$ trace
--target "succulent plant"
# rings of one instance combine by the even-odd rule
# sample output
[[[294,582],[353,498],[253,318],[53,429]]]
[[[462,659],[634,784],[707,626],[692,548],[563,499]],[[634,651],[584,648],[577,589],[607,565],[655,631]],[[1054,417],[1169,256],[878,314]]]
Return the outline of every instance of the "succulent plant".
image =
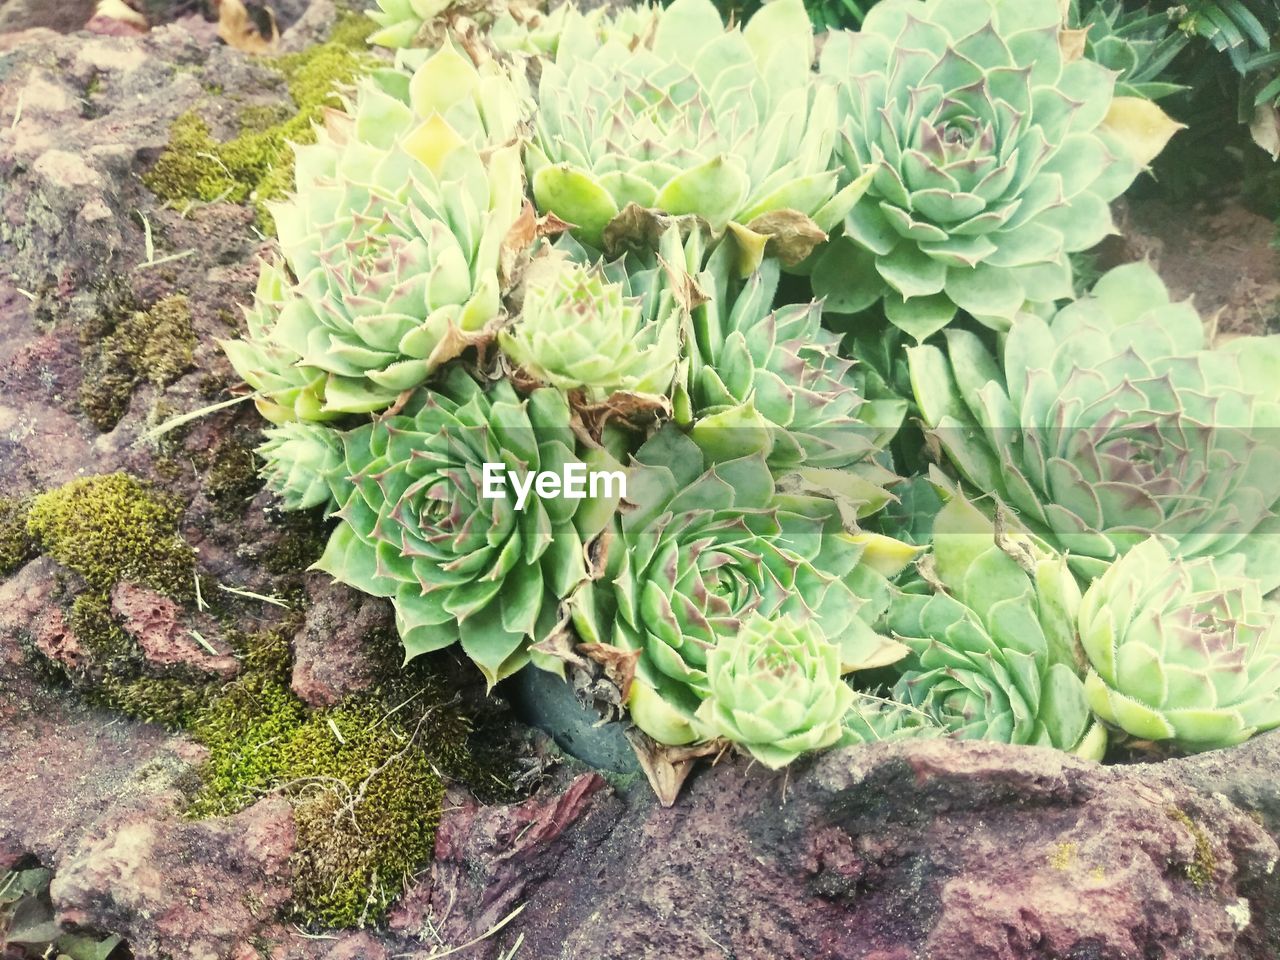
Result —
[[[1264,602],[1257,582],[1230,571],[1230,566],[1206,557],[1187,561],[1176,557],[1158,537],[1137,545],[1102,574],[1087,590],[1079,610],[1080,637],[1091,667],[1084,686],[1092,708],[1103,720],[1142,740],[1174,740],[1182,749],[1201,750],[1237,744],[1257,732],[1280,726],[1280,618],[1275,607]]]
[[[1170,64],[1186,46],[1188,37],[1165,11],[1143,4],[1135,9],[1127,8],[1123,0],[1070,0],[1067,21],[1073,29],[1085,31],[1085,57],[1116,73],[1117,77],[1116,95],[1140,97],[1154,101],[1187,88],[1164,79]]]
[[[756,14],[744,29],[726,28],[711,0],[677,0],[655,15],[656,27],[640,37],[626,37],[576,10],[569,12],[553,60],[542,65],[534,136],[526,154],[535,204],[576,226],[575,234],[590,246],[601,247],[606,227],[630,204],[675,215],[697,214],[718,233],[732,222],[766,231],[767,215],[803,215],[824,231],[839,221],[864,183],[837,192],[837,175],[832,154],[836,106],[833,85],[812,75],[814,37],[801,0],[776,0]]]
[[[697,710],[696,722],[709,738],[721,736],[745,748],[752,756],[771,769],[780,769],[803,753],[834,745],[844,735],[843,720],[854,699],[854,691],[843,681],[840,647],[826,638],[814,621],[785,617],[770,619],[757,614],[746,619],[735,631],[723,634],[707,655],[706,671],[709,694]]]
[[[254,451],[264,461],[260,472],[269,489],[280,497],[286,510],[302,510],[332,503],[331,478],[343,468],[343,450],[339,432],[329,427],[298,421],[288,421],[266,430],[264,442]]]
[[[706,659],[721,637],[736,632],[749,616],[810,618],[837,644],[842,671],[885,665],[901,657],[906,650],[870,627],[888,600],[886,575],[898,572],[916,553],[913,549],[890,539],[844,532],[830,500],[780,493],[761,452],[726,462],[708,463],[701,448],[672,425],[657,432],[635,455],[628,482],[628,509],[618,515],[601,543],[606,549],[595,578],[583,584],[571,602],[574,625],[582,639],[640,653],[629,702],[632,720],[657,742],[680,745],[699,739],[692,715],[709,691]]]
[[[297,296],[283,308],[272,338],[300,355],[302,365],[326,371],[325,411],[362,412],[385,408],[471,344],[490,338],[502,316],[500,267],[504,244],[521,211],[522,195],[517,148],[498,148],[486,161],[476,149],[461,143],[443,156],[435,170],[398,149],[370,157],[368,165],[345,165],[334,184],[313,186],[302,202],[274,211],[284,256],[298,279]]]
[[[567,392],[578,392],[588,404],[599,404],[618,392],[666,403],[678,363],[683,316],[676,301],[657,281],[657,270],[628,273],[620,264],[587,266],[555,254],[535,259],[526,274],[523,306],[513,325],[499,332],[499,343],[506,354],[528,376]]]
[[[531,56],[555,56],[567,26],[573,23],[573,33],[580,34],[584,28],[594,30],[600,42],[613,41],[629,45],[637,38],[651,35],[662,8],[656,5],[628,5],[615,8],[600,6],[581,12],[574,3],[562,3],[545,12],[508,3],[503,11],[497,16],[489,33],[489,39],[493,46],[504,53]]]
[[[1126,109],[1117,119],[1113,73],[1087,60],[1067,61],[1061,50],[1060,0],[890,0],[872,8],[859,34],[834,33],[823,48],[820,72],[841,81],[842,136],[838,150],[852,178],[874,168],[870,187],[844,219],[844,231],[812,265],[813,286],[831,311],[855,313],[882,301],[889,320],[920,340],[941,328],[961,309],[995,329],[1006,329],[1028,302],[1048,302],[1073,295],[1068,253],[1087,249],[1115,231],[1108,202],[1120,194],[1177,127],[1152,104]]]
[[[948,731],[926,712],[888,698],[854,690],[854,701],[842,720],[843,730],[838,745],[845,746],[910,739],[930,739],[944,736]]]
[[[270,420],[315,419],[385,408],[466,347],[489,338],[503,317],[504,261],[524,251],[504,250],[525,204],[518,146],[500,144],[515,133],[521,103],[518,84],[494,66],[481,70],[448,45],[425,59],[417,71],[387,70],[362,85],[348,114],[331,111],[316,144],[297,148],[297,196],[272,208],[285,261],[298,282],[286,291],[283,271],[264,268],[247,340],[223,344],[235,368],[257,390],[259,407]]]
[[[733,244],[720,243],[704,264],[703,244],[698,233],[692,234],[681,251],[675,230],[662,235],[660,252],[665,263],[684,263],[705,299],[691,311],[686,368],[677,387],[675,418],[707,447],[723,448],[750,442],[764,424],[768,465],[778,473],[796,471],[813,483],[838,481],[845,494],[861,503],[860,513],[872,513],[893,498],[884,489],[898,478],[880,462],[882,451],[898,430],[907,409],[902,399],[869,400],[863,396],[861,370],[838,354],[840,338],[822,328],[820,302],[775,307],[781,267],[776,258],[765,259],[743,284],[737,282]]]
[[[1063,557],[1042,550],[1025,535],[1001,534],[974,506],[956,496],[935,517],[933,550],[924,592],[902,592],[895,596],[885,619],[889,628],[915,655],[894,690],[897,699],[922,710],[961,739],[985,739],[1009,743],[1050,746],[1100,760],[1106,745],[1106,731],[1092,719],[1080,675],[1076,619],[1081,592]]]
[[[262,261],[252,306],[243,308],[248,334],[243,338],[218,342],[237,372],[254,390],[255,405],[264,418],[276,424],[297,420],[316,421],[336,418],[342,414],[324,410],[325,373],[319,369],[301,366],[299,354],[272,340],[272,332],[285,305],[295,298],[289,278],[282,263]]]
[[[369,43],[394,49],[430,46],[449,30],[438,28],[457,23],[462,17],[479,26],[489,27],[506,4],[492,0],[376,0],[376,8],[368,10],[368,15],[378,27],[369,37]]]
[[[1204,325],[1190,303],[1171,303],[1166,287],[1149,265],[1138,263],[1114,269],[1097,282],[1092,295],[1067,306],[1049,321],[1025,316],[1008,335],[999,362],[974,334],[948,330],[945,350],[927,344],[910,351],[911,376],[921,412],[948,460],[974,489],[993,494],[1016,512],[1020,524],[1068,552],[1080,573],[1096,577],[1110,560],[1155,533],[1170,536],[1174,553],[1186,557],[1241,554],[1266,593],[1280,585],[1276,508],[1280,501],[1280,448],[1275,439],[1280,416],[1280,336],[1242,337],[1208,350]]]
[[[600,488],[581,498],[536,496],[528,486],[522,499],[515,484],[528,484],[540,471],[561,474],[573,463],[592,470],[609,470],[610,458],[600,449],[582,450],[571,428],[568,404],[558,391],[544,387],[523,400],[504,379],[482,387],[458,365],[451,365],[432,389],[418,391],[401,412],[342,434],[343,467],[329,474],[339,524],[315,567],[366,593],[391,598],[407,659],[458,642],[492,684],[526,664],[529,644],[544,636],[557,621],[557,603],[586,578],[585,545],[600,532],[614,512],[619,491]],[[304,451],[301,444],[290,448],[296,460],[309,464],[324,459],[321,451]],[[496,464],[517,479],[490,480],[484,464]]]

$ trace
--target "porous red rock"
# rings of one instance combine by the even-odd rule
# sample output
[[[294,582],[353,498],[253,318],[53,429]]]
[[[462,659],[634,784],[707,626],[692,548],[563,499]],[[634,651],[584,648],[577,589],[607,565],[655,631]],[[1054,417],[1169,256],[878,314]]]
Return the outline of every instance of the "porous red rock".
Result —
[[[498,957],[523,935],[522,956],[715,960],[803,957],[807,960],[1274,960],[1280,939],[1276,842],[1262,823],[1280,815],[1280,736],[1268,736],[1239,749],[1233,765],[1203,757],[1155,765],[1106,768],[1043,749],[945,741],[872,745],[838,751],[775,776],[736,759],[698,773],[674,808],[664,809],[641,791],[624,798],[605,792],[574,801],[572,822],[546,846],[501,843],[530,821],[527,804],[505,810],[456,811],[442,828],[431,880],[410,894],[397,919],[400,929],[446,929],[455,944],[488,932],[505,911],[524,906],[510,924],[475,948],[475,957]],[[1232,792],[1253,802],[1241,806],[1227,798]]]
[[[136,640],[148,661],[158,667],[182,666],[204,673],[226,678],[234,677],[239,671],[239,662],[226,649],[212,654],[198,643],[181,608],[172,600],[148,588],[122,581],[115,584],[110,595],[111,611],[126,632]],[[205,642],[216,649],[215,638],[205,637]]]
[[[306,579],[308,600],[304,622],[292,638],[294,661],[291,689],[301,700],[313,707],[332,706],[348,696],[366,689],[373,683],[378,668],[374,654],[379,644],[384,644],[394,628],[391,608],[387,601],[362,594],[334,581],[326,574],[313,574]]]

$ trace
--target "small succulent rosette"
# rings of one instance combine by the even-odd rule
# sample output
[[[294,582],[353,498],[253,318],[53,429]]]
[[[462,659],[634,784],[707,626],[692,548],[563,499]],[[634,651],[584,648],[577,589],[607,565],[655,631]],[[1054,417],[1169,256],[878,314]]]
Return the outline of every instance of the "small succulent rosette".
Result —
[[[1080,637],[1091,667],[1086,682],[1087,698],[1097,715],[1139,741],[1171,741],[1183,750],[1198,751],[1237,744],[1258,732],[1280,727],[1280,610],[1263,598],[1257,582],[1230,570],[1231,564],[1207,558],[1180,559],[1157,537],[1137,545],[1099,577],[1085,593],[1079,613]]]
[[[1016,513],[1018,523],[1070,555],[1072,564],[1084,577],[1096,577],[1115,558],[1152,535],[1168,535],[1171,550],[1182,557],[1239,555],[1266,593],[1280,585],[1280,360],[1280,335],[1241,337],[1211,349],[1201,317],[1190,303],[1172,303],[1163,282],[1148,264],[1138,263],[1116,268],[1099,280],[1089,295],[1066,306],[1049,320],[1025,316],[1010,332],[996,355],[972,332],[948,330],[944,346],[925,345],[910,351],[911,380],[921,413],[947,460],[973,490],[993,494]]]
[[[922,711],[957,738],[1053,747],[1100,760],[1107,745],[1106,731],[1091,714],[1081,676],[1083,656],[1075,633],[1081,592],[1063,557],[1046,552],[1025,535],[998,533],[978,510],[957,495],[939,512],[934,525],[933,549],[924,568],[924,582],[896,595],[884,620],[890,632],[914,653],[894,691],[895,698]]]

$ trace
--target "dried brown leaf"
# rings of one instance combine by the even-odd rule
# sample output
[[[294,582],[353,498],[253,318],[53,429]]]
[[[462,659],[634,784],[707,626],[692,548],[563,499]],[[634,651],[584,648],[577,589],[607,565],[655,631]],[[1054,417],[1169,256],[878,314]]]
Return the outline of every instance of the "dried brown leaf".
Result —
[[[274,13],[270,7],[261,7],[261,16],[255,17],[241,0],[221,0],[219,7],[218,36],[231,47],[253,54],[268,54],[276,51],[279,41],[279,30]]]
[[[602,667],[604,676],[619,689],[622,704],[628,701],[641,650],[625,650],[608,644],[594,643],[585,643],[576,645],[576,651]]]
[[[796,210],[784,209],[769,212],[753,219],[747,226],[752,232],[768,237],[764,254],[778,258],[784,266],[794,266],[804,260],[821,243],[827,239],[827,234],[808,216]]]
[[[724,742],[716,740],[685,747],[675,747],[657,743],[637,728],[626,730],[626,735],[651,786],[663,807],[672,807],[697,759],[717,754],[723,750]]]

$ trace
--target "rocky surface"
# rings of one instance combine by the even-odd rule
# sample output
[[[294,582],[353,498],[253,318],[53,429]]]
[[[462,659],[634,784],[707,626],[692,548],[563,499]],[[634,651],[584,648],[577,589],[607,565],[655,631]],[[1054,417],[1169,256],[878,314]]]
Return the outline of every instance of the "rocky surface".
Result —
[[[186,737],[88,707],[55,677],[54,660],[74,670],[86,653],[67,629],[64,591],[77,578],[40,558],[0,582],[0,868],[36,860],[55,869],[54,900],[63,922],[126,935],[138,960],[429,958],[458,947],[461,958],[677,958],[908,960],[1271,960],[1280,954],[1280,882],[1275,872],[1280,821],[1280,736],[1263,737],[1238,749],[1158,765],[1103,768],[1037,750],[937,742],[839,751],[777,777],[728,757],[695,773],[676,807],[661,810],[633,774],[604,779],[567,766],[531,800],[484,808],[453,789],[432,865],[424,865],[383,932],[304,935],[279,911],[289,898],[294,830],[287,802],[271,795],[233,817],[191,822],[180,811],[202,749]],[[248,462],[260,423],[247,404],[225,409],[157,441],[146,432],[165,417],[231,398],[232,375],[214,340],[231,332],[265,247],[248,204],[163,205],[142,184],[180,114],[197,107],[219,138],[234,136],[244,108],[288,106],[280,75],[215,41],[208,23],[188,12],[142,36],[63,35],[80,25],[80,6],[5,0],[0,22],[0,491],[21,498],[86,474],[124,469],[155,484],[185,507],[182,529],[225,619],[248,631],[281,622],[287,610],[219,587],[282,597],[305,612],[290,626],[294,691],[311,706],[328,706],[371,685],[377,670],[368,639],[388,629],[386,607],[316,576],[282,577],[277,557],[286,546],[297,570],[316,521],[285,522],[256,484],[222,468]],[[1152,256],[1172,285],[1222,315],[1223,331],[1264,329],[1274,318],[1280,283],[1269,224],[1236,208],[1183,215],[1152,201],[1132,207],[1116,257]],[[173,383],[134,383],[117,421],[100,430],[81,405],[111,320],[184,295],[197,347]],[[139,592],[114,599],[122,623],[172,653],[191,617]],[[335,14],[330,0],[277,5],[291,50],[321,37]]]
[[[115,619],[138,644],[143,654],[151,664],[159,667],[186,666],[200,672],[227,678],[235,676],[240,668],[239,662],[225,649],[220,650],[187,622],[180,606],[170,599],[147,588],[124,581],[115,584],[110,595],[110,610]],[[195,639],[198,634],[208,649]]]
[[[935,741],[850,748],[776,776],[732,760],[697,774],[675,808],[663,810],[643,793],[624,798],[581,780],[557,800],[533,800],[502,813],[461,811],[440,835],[428,896],[414,890],[394,920],[400,929],[447,930],[455,944],[482,935],[518,906],[521,912],[473,955],[496,958],[524,937],[523,956],[637,958],[808,958],[812,960],[981,960],[1174,958],[1178,960],[1265,960],[1280,947],[1276,842],[1268,832],[1280,824],[1280,735],[1241,747],[1230,760],[1213,756],[1146,766],[1103,768],[1049,750]],[[542,832],[552,842],[531,846],[521,828]]]
[[[335,704],[348,695],[365,689],[372,683],[377,670],[374,653],[368,641],[373,636],[388,636],[394,632],[393,614],[388,601],[363,595],[321,574],[307,577],[308,604],[304,622],[292,639],[294,662],[291,686],[295,694],[309,706],[327,706]]]

